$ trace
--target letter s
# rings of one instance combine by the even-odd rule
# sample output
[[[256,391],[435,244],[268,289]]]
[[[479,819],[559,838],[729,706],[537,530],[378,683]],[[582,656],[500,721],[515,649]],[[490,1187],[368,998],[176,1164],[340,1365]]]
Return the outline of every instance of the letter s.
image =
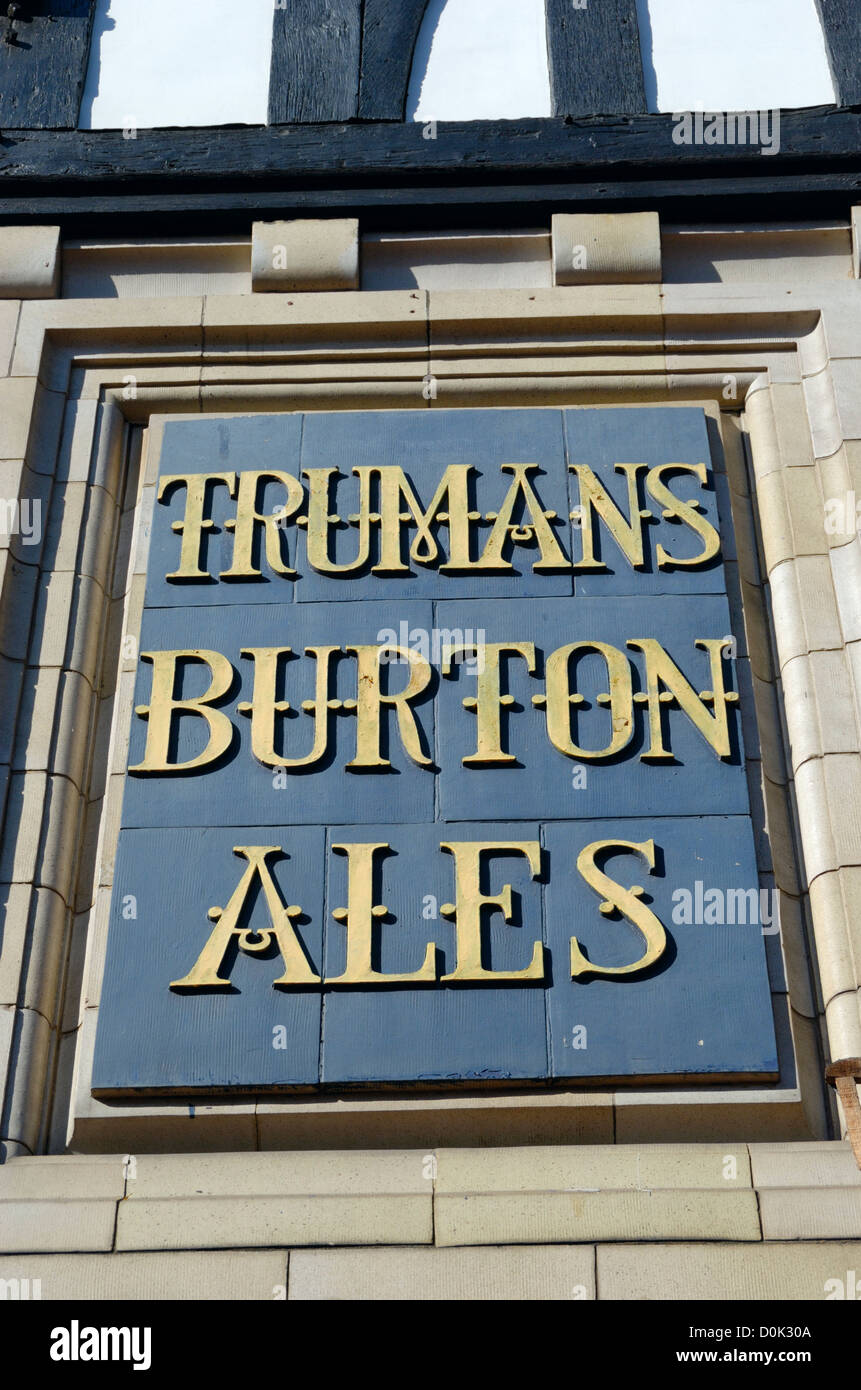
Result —
[[[604,849],[617,853],[631,850],[642,857],[653,872],[655,864],[655,842],[651,840],[640,843],[620,840],[602,840],[586,845],[577,858],[577,870],[586,881],[603,898],[598,909],[607,916],[617,908],[639,929],[645,939],[646,950],[640,959],[629,965],[617,967],[604,967],[590,963],[582,951],[575,936],[571,938],[571,976],[576,978],[590,974],[602,977],[627,976],[646,969],[660,959],[666,948],[667,938],[663,925],[651,910],[639,900],[645,889],[635,886],[625,890],[601,871],[596,864],[596,858]]]

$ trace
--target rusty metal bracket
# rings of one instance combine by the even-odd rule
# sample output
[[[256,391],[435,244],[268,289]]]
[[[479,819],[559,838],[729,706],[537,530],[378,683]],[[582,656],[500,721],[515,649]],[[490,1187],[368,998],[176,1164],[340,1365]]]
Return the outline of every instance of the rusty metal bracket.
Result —
[[[847,1132],[858,1167],[861,1169],[861,1103],[858,1096],[857,1084],[861,1079],[861,1058],[851,1058],[837,1061],[826,1066],[825,1077],[828,1084],[835,1088],[842,1107],[846,1122]]]

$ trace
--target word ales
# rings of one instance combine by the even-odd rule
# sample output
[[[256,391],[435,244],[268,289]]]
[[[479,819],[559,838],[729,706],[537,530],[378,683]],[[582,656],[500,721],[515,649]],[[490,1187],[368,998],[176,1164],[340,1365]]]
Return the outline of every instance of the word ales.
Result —
[[[427,943],[422,966],[409,972],[384,972],[374,966],[375,940],[381,921],[390,915],[386,905],[374,901],[375,868],[392,847],[387,843],[333,843],[333,852],[345,855],[348,862],[348,907],[335,909],[331,915],[347,929],[345,968],[339,975],[326,977],[325,984],[349,986],[502,983],[542,982],[546,979],[545,947],[540,940],[534,941],[530,965],[517,970],[503,970],[486,965],[481,916],[484,910],[500,911],[506,924],[513,921],[513,891],[510,883],[494,894],[482,892],[481,883],[486,859],[495,854],[524,856],[534,880],[542,873],[542,849],[537,841],[452,841],[439,845],[455,859],[456,901],[441,905],[440,914],[456,922],[456,966],[450,973],[439,975],[436,942]],[[216,925],[190,973],[170,983],[173,990],[232,989],[230,971],[225,964],[234,947],[256,954],[276,945],[285,970],[272,982],[277,988],[306,987],[324,983],[307,954],[293,924],[306,916],[301,905],[284,905],[269,859],[282,853],[279,846],[235,846],[234,852],[248,863],[227,907],[213,906],[207,915]],[[608,840],[589,843],[577,856],[577,872],[601,897],[600,911],[607,915],[619,912],[640,931],[646,945],[643,954],[631,964],[604,967],[588,960],[575,937],[570,938],[570,977],[592,975],[610,978],[629,975],[654,965],[663,955],[668,941],[662,923],[642,900],[645,889],[637,884],[625,890],[598,867],[597,857],[631,851],[643,859],[652,873],[656,864],[655,841]],[[271,926],[250,928],[248,913],[257,890],[262,890],[270,916]]]

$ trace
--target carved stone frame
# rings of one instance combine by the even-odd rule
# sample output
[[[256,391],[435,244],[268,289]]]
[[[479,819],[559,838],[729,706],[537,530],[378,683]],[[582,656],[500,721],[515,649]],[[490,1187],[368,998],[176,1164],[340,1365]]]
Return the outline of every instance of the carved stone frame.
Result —
[[[33,666],[57,616],[64,613],[63,671],[90,679],[96,693],[88,727],[73,726],[61,699],[53,710],[50,766],[8,799],[5,833],[23,877],[36,885],[28,928],[27,980],[7,1028],[11,1070],[1,1131],[11,1152],[133,1149],[144,1151],[458,1143],[801,1139],[826,1137],[829,1125],[821,1055],[861,1054],[858,983],[849,945],[849,891],[841,877],[852,858],[828,809],[837,797],[859,793],[861,759],[824,752],[814,707],[781,691],[780,671],[819,623],[842,619],[839,587],[827,616],[810,580],[815,557],[781,541],[793,503],[789,481],[798,465],[834,476],[842,444],[819,309],[733,311],[706,292],[680,291],[674,308],[656,285],[472,293],[405,291],[169,300],[35,302],[22,307],[11,375],[34,393],[27,461],[57,456],[56,478],[89,484],[81,519],[61,522],[69,569],[54,568],[32,625],[28,661]],[[782,901],[786,1007],[781,1088],[686,1091],[678,1087],[437,1096],[355,1096],[254,1102],[104,1104],[89,1096],[87,1053],[98,996],[100,855],[109,863],[117,821],[107,779],[121,776],[108,733],[128,719],[129,673],[120,648],[140,592],[121,557],[132,555],[133,526],[145,524],[145,493],[129,495],[127,424],[151,424],[150,437],[166,415],[293,410],[599,404],[702,403],[719,428],[728,474],[738,552],[736,594],[742,602],[760,733],[765,813],[776,882]],[[794,750],[818,739],[821,753],[793,765]],[[23,589],[4,585],[4,604],[16,603]],[[151,436],[142,481],[158,452]],[[33,840],[33,872],[27,877],[27,836]]]

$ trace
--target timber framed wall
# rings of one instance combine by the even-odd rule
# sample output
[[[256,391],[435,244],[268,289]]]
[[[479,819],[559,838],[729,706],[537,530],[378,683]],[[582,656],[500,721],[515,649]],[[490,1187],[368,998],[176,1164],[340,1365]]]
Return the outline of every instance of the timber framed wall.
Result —
[[[429,0],[402,0],[394,7],[386,0],[297,0],[273,6],[272,56],[269,83],[269,124],[403,121],[414,51]],[[95,17],[95,0],[49,0],[42,4],[17,4],[6,22],[0,62],[0,128],[74,129],[78,124]],[[555,118],[645,114],[647,110],[637,0],[610,0],[586,23],[567,0],[546,0],[546,28]],[[861,18],[851,0],[816,0],[839,106],[852,106],[860,98],[857,56],[861,34]]]
[[[647,113],[635,0],[615,0],[592,8],[588,25],[566,0],[547,0],[548,47],[555,116],[540,120],[437,122],[432,137],[404,116],[411,63],[427,0],[328,0],[324,6],[301,0],[274,7],[268,126],[126,131],[77,129],[93,19],[94,0],[49,0],[45,5],[19,5],[19,18],[6,25],[16,42],[0,44],[0,223],[62,222],[67,236],[173,233],[177,216],[185,220],[185,233],[244,230],[250,216],[360,213],[367,228],[477,226],[588,208],[631,210],[659,206],[665,217],[721,220],[798,215],[798,197],[816,196],[817,216],[846,216],[859,190],[858,55],[861,19],[852,0],[817,0],[837,96],[834,105],[783,111],[781,149],[768,158],[749,146],[675,144],[671,115]]]

